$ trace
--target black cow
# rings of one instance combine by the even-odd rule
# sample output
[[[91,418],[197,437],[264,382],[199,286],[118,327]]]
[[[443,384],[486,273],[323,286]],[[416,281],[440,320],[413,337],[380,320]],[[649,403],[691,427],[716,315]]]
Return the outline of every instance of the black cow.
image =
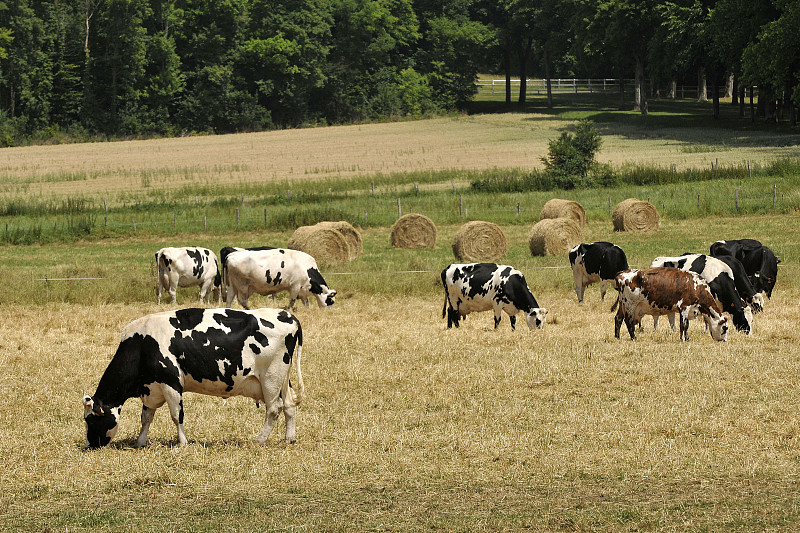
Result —
[[[592,283],[600,281],[601,299],[603,301],[606,291],[606,281],[613,281],[618,273],[629,268],[628,262],[625,253],[620,247],[608,242],[585,243],[575,246],[569,253],[569,259],[573,272],[575,289],[579,302],[583,301],[585,288]]]
[[[179,446],[187,443],[184,428],[183,393],[194,392],[222,397],[245,396],[266,404],[265,424],[256,439],[256,443],[265,443],[282,410],[286,421],[286,442],[295,442],[295,415],[304,391],[300,362],[302,347],[302,331],[298,320],[287,311],[272,309],[243,310],[191,308],[148,315],[131,322],[123,330],[119,347],[102,377],[94,395],[84,397],[84,418],[87,426],[86,448],[97,448],[107,445],[118,430],[121,407],[128,398],[139,397],[142,401],[142,428],[135,446],[140,447],[146,444],[148,431],[157,408],[167,402],[171,417],[177,428]],[[289,382],[289,373],[295,349],[298,387],[295,393]]]
[[[502,316],[501,311],[505,311],[509,316],[512,329],[515,329],[516,314],[521,311],[525,314],[527,323],[531,330],[544,327],[547,309],[540,308],[529,288],[523,274],[510,266],[491,263],[473,263],[469,264],[452,264],[442,271],[441,276],[445,294],[442,316],[448,318],[448,328],[459,327],[460,318],[474,312],[494,310],[494,327],[497,328]]]
[[[765,292],[770,299],[777,277],[779,261],[772,250],[756,240],[750,239],[740,239],[738,240],[721,240],[712,244],[710,250],[712,256],[729,255],[734,257],[740,261],[748,275],[754,288],[759,292]]]
[[[762,293],[754,288],[741,262],[731,255],[712,256],[723,262],[730,267],[733,273],[736,289],[743,300],[751,306],[754,313],[758,313],[762,311],[764,306],[764,297]]]

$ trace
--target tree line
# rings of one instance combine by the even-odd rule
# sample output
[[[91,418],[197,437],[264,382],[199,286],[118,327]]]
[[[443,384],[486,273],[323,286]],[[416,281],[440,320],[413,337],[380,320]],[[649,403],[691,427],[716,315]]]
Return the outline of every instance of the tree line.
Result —
[[[0,146],[35,140],[233,132],[418,116],[463,106],[475,95],[477,72],[503,72],[507,78],[607,77],[636,78],[635,100],[629,103],[620,89],[620,104],[646,113],[649,95],[673,96],[677,83],[710,87],[715,117],[719,109],[719,87],[728,84],[744,115],[746,87],[758,86],[758,99],[752,115],[796,122],[796,108],[800,103],[800,2],[790,0],[363,0],[0,0]],[[507,82],[506,103],[526,104],[525,83],[514,101]]]

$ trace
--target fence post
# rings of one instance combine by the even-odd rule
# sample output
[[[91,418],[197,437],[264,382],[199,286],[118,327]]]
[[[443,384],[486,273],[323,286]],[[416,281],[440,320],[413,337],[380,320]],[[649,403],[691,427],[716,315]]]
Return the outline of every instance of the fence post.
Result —
[[[775,183],[773,186],[773,208],[775,207],[776,203],[776,199],[777,187]]]
[[[462,216],[463,218],[463,196],[461,195],[459,195],[459,216]]]
[[[132,221],[133,231],[136,232],[136,224],[134,219],[132,219]]]
[[[204,231],[208,230],[207,229],[207,218],[205,215],[203,220],[204,224]]]
[[[414,185],[415,195],[417,195],[418,197],[419,192],[417,183],[415,182],[414,181]]]
[[[241,204],[243,208],[245,204],[243,192],[241,195]]]
[[[516,208],[516,212],[518,218],[520,215],[520,203],[518,201]]]
[[[267,223],[267,210],[268,209],[264,208],[264,224],[266,227]]]
[[[739,200],[738,189],[739,188],[735,189],[735,205],[737,212],[739,209]]]
[[[398,197],[397,201],[398,213],[398,218],[402,216],[401,205],[400,199]]]
[[[374,181],[373,183],[372,181],[371,186],[371,194],[374,198],[375,192]]]
[[[608,200],[608,207],[609,217],[613,216],[612,215],[611,201],[611,197],[609,195]]]
[[[238,227],[240,224],[240,213],[239,208],[236,208],[236,223]]]

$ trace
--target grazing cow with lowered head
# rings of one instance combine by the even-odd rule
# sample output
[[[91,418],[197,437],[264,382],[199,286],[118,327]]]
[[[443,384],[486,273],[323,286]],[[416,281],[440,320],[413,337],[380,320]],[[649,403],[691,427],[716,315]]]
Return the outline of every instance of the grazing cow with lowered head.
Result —
[[[585,288],[591,283],[600,282],[601,300],[603,300],[606,292],[606,280],[613,281],[617,273],[630,268],[624,251],[619,247],[609,242],[602,242],[586,243],[575,246],[569,253],[569,259],[573,272],[575,290],[579,301],[583,301]]]
[[[743,301],[750,305],[754,314],[763,311],[764,303],[764,296],[762,292],[756,290],[753,286],[741,262],[731,255],[718,255],[713,257],[721,261],[731,268],[736,288]]]
[[[617,309],[615,320],[615,337],[619,338],[621,325],[624,320],[631,339],[635,339],[635,327],[645,314],[655,316],[676,313],[680,316],[680,337],[682,341],[688,340],[688,328],[689,320],[702,314],[707,317],[712,338],[721,341],[727,340],[727,318],[712,295],[707,283],[696,273],[669,267],[662,267],[639,270],[634,269],[621,272],[616,276],[615,287],[618,292],[617,300],[611,310]]]
[[[660,267],[672,267],[698,274],[708,284],[712,295],[720,305],[723,311],[730,313],[733,323],[737,330],[742,331],[749,335],[752,331],[753,314],[751,308],[742,299],[737,291],[733,273],[729,266],[723,262],[713,257],[701,254],[689,254],[677,257],[658,257],[650,264],[651,268]],[[674,328],[674,315],[669,315],[670,325]],[[654,328],[657,323],[658,316],[654,316]]]
[[[711,256],[729,255],[734,257],[741,262],[755,290],[759,292],[765,292],[770,299],[777,277],[779,261],[771,249],[752,239],[741,239],[739,240],[721,240],[712,244],[710,250]]]
[[[157,294],[157,303],[160,303],[163,289],[167,289],[171,297],[171,302],[175,305],[177,288],[201,285],[200,294],[200,301],[204,300],[210,291],[216,293],[218,304],[221,303],[221,279],[218,261],[216,255],[209,249],[198,247],[167,247],[159,250],[155,255],[158,271]]]
[[[235,297],[245,309],[248,309],[248,299],[253,294],[270,295],[285,291],[289,292],[289,310],[293,308],[295,302],[299,297],[308,308],[308,297],[315,297],[320,308],[328,308],[334,304],[336,291],[329,288],[322,276],[313,257],[306,253],[289,249],[276,248],[255,251],[241,250],[230,253],[226,258],[223,267],[228,284],[227,293],[227,307],[231,306]]]
[[[447,316],[448,328],[459,327],[460,318],[474,312],[494,310],[494,327],[497,328],[502,316],[501,311],[508,313],[512,331],[515,327],[517,313],[521,311],[525,314],[527,324],[531,330],[544,327],[547,309],[540,307],[532,294],[522,273],[511,266],[488,263],[472,263],[470,264],[452,264],[442,271],[441,277],[445,293],[442,317]]]
[[[280,413],[284,413],[286,424],[286,442],[295,443],[295,417],[304,389],[300,365],[302,346],[302,331],[298,320],[286,311],[271,309],[243,310],[191,308],[148,315],[131,322],[123,329],[118,349],[100,380],[95,395],[83,397],[84,417],[87,426],[86,447],[97,448],[107,445],[118,431],[121,408],[128,398],[139,397],[143,404],[141,416],[142,428],[136,443],[137,448],[146,445],[148,431],[157,408],[166,403],[177,429],[179,446],[187,443],[184,427],[183,396],[187,391],[222,397],[244,396],[266,404],[266,416],[264,426],[256,438],[258,444],[266,441]],[[297,387],[296,395],[290,384],[289,373],[296,347]]]

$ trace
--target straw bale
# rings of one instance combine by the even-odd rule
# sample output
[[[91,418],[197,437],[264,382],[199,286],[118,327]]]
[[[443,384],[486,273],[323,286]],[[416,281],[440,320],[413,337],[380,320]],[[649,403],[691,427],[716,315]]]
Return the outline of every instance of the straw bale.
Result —
[[[349,255],[348,260],[352,261],[357,259],[363,254],[363,242],[359,231],[347,221],[334,221],[330,222],[327,221],[323,222],[319,222],[316,226],[332,228],[338,231],[343,235],[347,242],[349,247]]]
[[[392,246],[396,248],[434,248],[437,236],[437,230],[435,225],[431,219],[421,214],[410,214],[402,215],[391,227],[391,238]]]
[[[458,260],[472,262],[495,261],[501,259],[508,252],[508,245],[506,237],[500,227],[494,223],[482,221],[472,221],[465,224],[456,232],[452,246],[454,255]]]
[[[545,203],[540,213],[540,220],[545,219],[552,219],[565,217],[574,219],[583,229],[586,224],[586,215],[585,210],[579,202],[575,201],[560,199],[552,199]]]
[[[565,254],[576,245],[583,241],[582,230],[578,222],[570,218],[562,217],[552,219],[548,218],[540,221],[533,226],[529,238],[529,247],[532,255],[537,256]]]
[[[302,251],[314,257],[317,262],[325,264],[340,264],[345,263],[349,260],[350,252],[347,240],[341,232],[333,228],[315,225],[298,227],[290,238],[287,247],[293,249]]]
[[[654,232],[658,230],[659,226],[659,215],[654,205],[648,202],[639,200],[635,198],[629,198],[617,204],[612,213],[612,219],[614,230],[619,231]]]

